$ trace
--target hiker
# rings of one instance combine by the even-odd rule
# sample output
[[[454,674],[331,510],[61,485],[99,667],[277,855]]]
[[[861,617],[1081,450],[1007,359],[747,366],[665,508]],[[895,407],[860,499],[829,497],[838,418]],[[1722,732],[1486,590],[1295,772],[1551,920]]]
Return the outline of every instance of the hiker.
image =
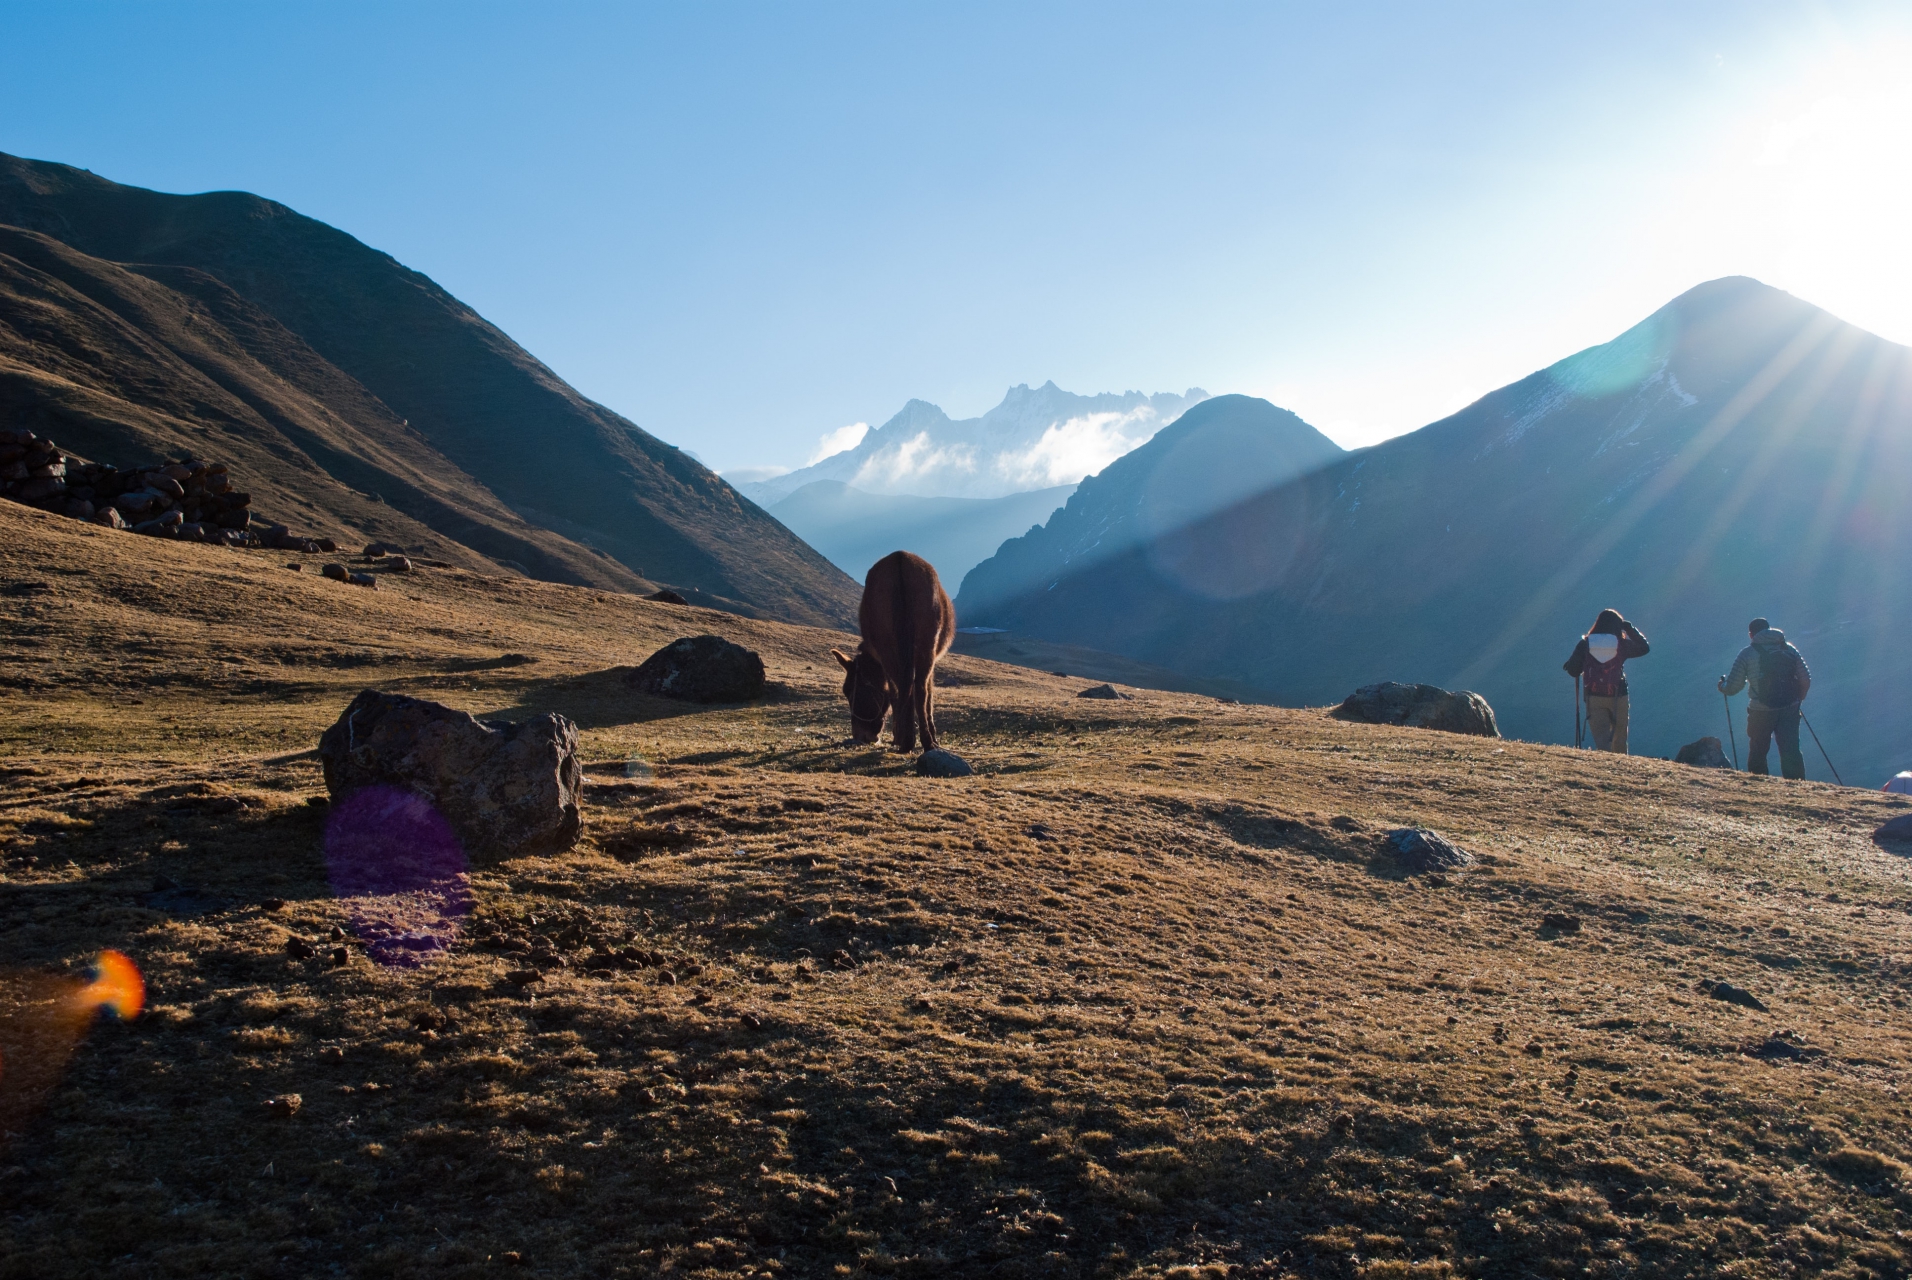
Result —
[[[1622,754],[1628,751],[1628,687],[1622,664],[1628,659],[1646,655],[1650,647],[1644,635],[1614,609],[1602,609],[1589,631],[1580,640],[1562,669],[1577,679],[1584,679],[1584,694],[1588,724],[1596,749]]]
[[[1801,654],[1763,616],[1749,623],[1750,644],[1738,655],[1729,673],[1719,679],[1718,689],[1728,697],[1751,685],[1745,721],[1748,740],[1748,773],[1768,775],[1767,755],[1770,743],[1777,736],[1783,777],[1795,780],[1804,778],[1804,764],[1799,742],[1801,704],[1810,689],[1811,675]]]

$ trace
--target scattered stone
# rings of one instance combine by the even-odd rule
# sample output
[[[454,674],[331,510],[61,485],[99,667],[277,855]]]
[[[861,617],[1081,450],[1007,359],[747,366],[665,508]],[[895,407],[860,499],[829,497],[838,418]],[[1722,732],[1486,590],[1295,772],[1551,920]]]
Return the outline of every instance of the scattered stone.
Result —
[[[1697,767],[1710,768],[1733,768],[1720,740],[1713,736],[1706,736],[1680,748],[1674,758],[1675,762]]]
[[[390,572],[409,573],[414,569],[413,563],[407,556],[397,555],[388,559],[386,567]]]
[[[1051,675],[1060,678],[1069,678],[1069,673],[1062,671],[1052,671]]]
[[[350,572],[345,580],[351,584],[370,588],[376,590],[378,586],[378,581],[374,576],[361,572]]]
[[[1433,830],[1419,828],[1402,828],[1389,832],[1386,839],[1395,857],[1411,875],[1457,869],[1474,863],[1474,857]]]
[[[1541,927],[1543,931],[1561,933],[1578,934],[1583,924],[1579,917],[1562,913],[1548,913],[1543,916]]]
[[[330,965],[335,968],[345,967],[349,963],[350,957],[348,949],[342,946],[332,949],[329,958]]]
[[[974,776],[974,770],[966,761],[952,752],[939,748],[924,751],[918,758],[915,765],[916,775],[924,777],[947,778]]]
[[[334,562],[323,565],[321,571],[322,575],[329,579],[343,582],[349,580],[350,570],[343,564]]]
[[[260,905],[261,909],[267,912],[275,912],[282,909],[286,905],[285,900],[277,897],[268,897],[261,900]]]
[[[327,788],[335,799],[367,787],[385,786],[427,797],[456,832],[467,857],[493,859],[521,854],[561,852],[574,846],[580,833],[582,774],[576,725],[552,712],[523,722],[479,721],[467,713],[429,701],[371,690],[359,694],[321,739],[319,753]]]
[[[372,542],[364,547],[362,554],[367,559],[382,557],[395,552],[399,549],[380,542]]]
[[[293,1093],[272,1096],[264,1101],[263,1107],[268,1115],[277,1118],[290,1118],[296,1115],[302,1107],[303,1100],[301,1095]]]
[[[740,1021],[748,1030],[761,1030],[763,1024],[761,1019],[754,1014],[746,1012],[740,1015]]]
[[[140,905],[176,916],[194,916],[222,909],[228,905],[225,900],[205,890],[184,885],[165,876],[156,876],[153,891],[142,896]]]
[[[1036,841],[1041,842],[1053,841],[1059,838],[1058,834],[1044,823],[1038,821],[1031,824],[1026,828],[1026,834]]]
[[[287,569],[294,572],[302,572],[304,567],[303,562],[288,562],[283,566]]]
[[[663,589],[644,597],[647,599],[656,602],[675,605],[687,605],[688,601],[680,594],[667,589]]]
[[[1912,814],[1905,814],[1894,818],[1879,827],[1873,835],[1874,842],[1883,845],[1900,844],[1912,844]],[[1902,849],[1894,852],[1907,852]]]
[[[1697,984],[1698,988],[1715,999],[1760,1011],[1767,1011],[1767,1006],[1750,991],[1727,982],[1702,980]]]
[[[317,949],[304,939],[294,936],[287,939],[284,948],[285,954],[294,960],[309,960],[317,956]]]
[[[1493,709],[1482,696],[1472,692],[1451,692],[1432,685],[1386,682],[1360,688],[1330,713],[1334,718],[1355,722],[1425,728],[1496,738],[1500,737]]]
[[[1792,1030],[1780,1030],[1770,1034],[1762,1040],[1751,1042],[1741,1049],[1744,1054],[1770,1061],[1808,1061],[1825,1056],[1825,1051],[1804,1043]]]
[[[338,942],[342,942],[346,940],[347,935],[343,927],[338,925],[333,925],[328,932],[328,937],[331,941]]]
[[[679,639],[652,654],[645,662],[625,676],[626,684],[651,695],[698,703],[745,702],[762,696],[765,684],[765,667],[758,654],[713,634]]]
[[[1082,690],[1075,695],[1078,698],[1110,700],[1128,700],[1132,696],[1118,691],[1110,684],[1105,683]]]

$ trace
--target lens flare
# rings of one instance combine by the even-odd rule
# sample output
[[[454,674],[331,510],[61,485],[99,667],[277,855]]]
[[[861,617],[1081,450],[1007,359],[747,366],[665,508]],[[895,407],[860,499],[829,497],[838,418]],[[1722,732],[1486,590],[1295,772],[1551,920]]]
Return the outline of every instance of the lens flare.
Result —
[[[89,1010],[104,1008],[123,1021],[137,1017],[144,1005],[145,989],[141,974],[132,960],[118,951],[108,950],[101,953],[95,961],[93,980],[79,992],[79,998]]]
[[[450,948],[472,906],[467,863],[455,833],[447,819],[426,798],[388,785],[361,789],[334,806],[323,841],[332,885],[351,913],[353,929],[373,961],[387,965],[413,968],[443,954]]]

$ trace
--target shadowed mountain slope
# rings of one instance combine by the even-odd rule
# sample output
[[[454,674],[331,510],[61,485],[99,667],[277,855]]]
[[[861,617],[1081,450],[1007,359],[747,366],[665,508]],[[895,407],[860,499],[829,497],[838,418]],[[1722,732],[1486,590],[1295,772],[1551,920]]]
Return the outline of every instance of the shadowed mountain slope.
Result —
[[[434,282],[335,229],[251,194],[170,195],[122,186],[67,166],[0,156],[0,206],[6,286],[0,289],[0,354],[5,412],[78,452],[121,462],[182,449],[232,460],[275,517],[367,529],[373,513],[401,540],[407,520],[537,577],[625,589],[666,582],[747,609],[801,621],[842,622],[854,608],[855,584],[706,468],[577,392]]]
[[[1253,494],[1278,486],[1345,456],[1344,450],[1292,413],[1258,398],[1225,394],[1200,403],[1144,445],[1082,483],[1066,505],[1045,526],[1004,544],[995,556],[978,566],[963,583],[960,604],[966,616],[985,623],[1008,617],[1020,624],[1026,611],[1016,603],[1028,592],[1048,592],[1051,583],[1191,524]]]
[[[1904,646],[1912,628],[1912,507],[1912,353],[1749,278],[1728,278],[1697,286],[1619,337],[1488,395],[1458,414],[1082,568],[1058,556],[986,599],[979,590],[1029,551],[1015,544],[973,572],[961,598],[966,621],[1013,626],[1053,640],[1082,640],[1173,668],[1243,680],[1304,704],[1337,700],[1358,685],[1388,678],[1475,689],[1489,697],[1509,735],[1560,742],[1572,734],[1571,686],[1559,666],[1601,606],[1617,607],[1647,632],[1654,652],[1630,664],[1634,751],[1662,755],[1703,734],[1725,735],[1714,680],[1744,643],[1747,620],[1765,614],[1799,643],[1815,673],[1808,713],[1847,780],[1876,784],[1912,753],[1903,713],[1912,696]],[[1071,508],[1092,498],[1094,480],[1081,486]],[[1808,775],[1828,776],[1815,756]]]

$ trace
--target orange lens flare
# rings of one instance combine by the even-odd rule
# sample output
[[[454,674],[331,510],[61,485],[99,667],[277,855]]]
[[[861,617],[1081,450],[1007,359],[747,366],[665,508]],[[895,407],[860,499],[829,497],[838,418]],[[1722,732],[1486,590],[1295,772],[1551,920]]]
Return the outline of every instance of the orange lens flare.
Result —
[[[145,990],[142,977],[134,962],[120,952],[109,950],[101,953],[95,961],[93,979],[79,994],[79,998],[88,1010],[106,1008],[123,1020],[129,1020],[139,1013],[144,1004]]]

